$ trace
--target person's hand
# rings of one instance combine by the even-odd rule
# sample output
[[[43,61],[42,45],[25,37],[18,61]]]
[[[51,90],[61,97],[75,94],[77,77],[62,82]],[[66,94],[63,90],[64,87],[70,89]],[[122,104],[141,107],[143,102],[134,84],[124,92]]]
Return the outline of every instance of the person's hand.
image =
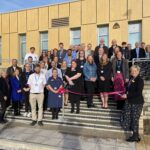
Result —
[[[112,82],[114,82],[114,77],[111,78]]]
[[[127,99],[127,95],[125,94],[124,93],[121,97],[125,99]]]
[[[90,78],[91,81],[95,82],[96,80],[96,78],[92,78],[94,77]]]
[[[6,101],[7,100],[7,96],[4,96],[4,100]]]
[[[21,93],[21,90],[18,90],[17,93]]]
[[[55,90],[54,93],[57,94],[58,92],[58,90]]]
[[[125,79],[125,82],[128,83],[129,81],[129,79]]]
[[[105,78],[102,76],[100,76],[100,79],[103,81],[105,81]]]

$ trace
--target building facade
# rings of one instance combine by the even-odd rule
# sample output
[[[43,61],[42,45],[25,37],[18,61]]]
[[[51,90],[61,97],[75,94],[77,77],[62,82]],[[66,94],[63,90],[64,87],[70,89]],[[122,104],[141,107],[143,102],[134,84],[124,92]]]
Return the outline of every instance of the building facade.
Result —
[[[7,13],[0,14],[0,55],[1,67],[10,65],[8,60],[15,58],[22,60],[26,52],[28,52],[30,47],[34,46],[36,48],[36,52],[39,53],[43,50],[49,50],[56,47],[57,48],[59,42],[63,42],[66,48],[68,48],[70,44],[89,43],[89,42],[93,44],[93,48],[97,45],[100,38],[102,37],[105,39],[106,45],[111,45],[111,39],[117,39],[119,45],[123,40],[130,43],[134,46],[135,41],[143,41],[150,44],[150,40],[149,36],[150,32],[150,0],[77,0],[71,2],[35,8]]]

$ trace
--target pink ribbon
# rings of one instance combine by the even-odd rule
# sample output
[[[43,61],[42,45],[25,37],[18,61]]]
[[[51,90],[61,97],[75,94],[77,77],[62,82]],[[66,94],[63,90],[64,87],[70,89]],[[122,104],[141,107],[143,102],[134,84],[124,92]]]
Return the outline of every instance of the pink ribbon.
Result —
[[[97,96],[98,95],[99,97],[99,94],[91,94],[83,93],[75,92],[68,90],[67,90],[63,87],[59,89],[58,92],[59,94],[70,93],[78,95],[83,95],[87,96],[90,95]],[[115,92],[104,92],[104,94],[111,95],[117,95],[122,96],[120,95],[125,93],[125,91],[117,91]]]

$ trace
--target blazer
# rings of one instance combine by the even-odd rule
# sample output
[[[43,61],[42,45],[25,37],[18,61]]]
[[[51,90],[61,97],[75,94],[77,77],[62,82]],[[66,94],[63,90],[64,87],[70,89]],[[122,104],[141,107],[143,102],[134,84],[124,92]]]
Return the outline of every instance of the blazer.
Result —
[[[112,54],[113,56],[114,50],[113,46],[111,46],[108,51],[108,57],[111,58]],[[116,45],[117,46],[121,48],[122,49],[120,46]]]
[[[127,92],[127,97],[128,103],[133,104],[144,104],[144,99],[142,94],[144,86],[144,82],[142,78],[139,76],[138,76],[134,79],[130,79]]]
[[[66,52],[65,48],[61,54],[61,50],[58,50],[58,60],[59,58],[58,62],[61,64],[66,55],[67,51]]]
[[[139,58],[145,58],[146,56],[145,50],[141,48],[139,48]],[[132,50],[131,51],[131,61],[133,58],[137,58],[136,49],[136,48]]]
[[[4,97],[5,96],[8,98],[10,94],[9,93],[9,86],[6,80],[7,79],[5,79],[2,77],[0,77],[0,99]]]
[[[98,51],[100,47],[100,45],[99,45],[95,47],[94,56],[97,56],[98,55]],[[104,45],[103,48],[106,53],[108,53],[108,47]]]
[[[124,78],[125,79],[129,79],[129,70],[128,61],[126,59],[122,58],[122,71]],[[112,60],[112,64],[113,76],[115,76],[116,72],[116,67],[117,59],[115,58]]]
[[[14,71],[13,66],[9,66],[11,67],[8,67],[7,72],[9,78],[12,77],[15,70]],[[22,69],[21,68],[17,66],[16,69],[19,69],[20,73],[22,73]]]

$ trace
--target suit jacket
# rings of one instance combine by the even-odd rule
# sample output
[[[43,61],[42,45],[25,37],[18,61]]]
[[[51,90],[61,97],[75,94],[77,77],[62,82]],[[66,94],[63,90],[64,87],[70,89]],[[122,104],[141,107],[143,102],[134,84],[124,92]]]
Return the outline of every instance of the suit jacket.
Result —
[[[139,48],[139,58],[145,58],[146,56],[145,50],[141,48]],[[137,58],[136,49],[136,48],[132,50],[131,51],[131,61],[133,58]]]
[[[100,45],[99,45],[95,47],[94,56],[97,56],[98,55],[98,51],[100,47]],[[108,53],[108,47],[104,45],[103,47],[105,52]]]
[[[12,77],[15,70],[14,71],[13,66],[9,67],[8,66],[7,73],[9,78]],[[22,69],[21,68],[17,66],[16,69],[19,69],[20,73],[22,73]]]
[[[108,51],[108,57],[111,58],[112,54],[113,56],[114,50],[113,46],[111,46]],[[117,46],[121,48],[122,49],[120,46],[116,45]]]
[[[9,86],[6,80],[7,79],[5,79],[2,77],[0,77],[0,99],[4,97],[5,96],[8,98],[10,94],[9,93]]]
[[[123,58],[122,61],[122,71],[124,78],[125,79],[129,79],[129,70],[128,61],[127,60]],[[112,60],[112,66],[113,72],[113,76],[115,76],[116,72],[116,67],[117,59],[116,58]]]
[[[126,46],[124,50],[122,47],[123,56],[124,54],[125,59],[128,59],[129,61],[130,57],[130,52]]]
[[[61,64],[66,55],[67,52],[64,48],[63,52],[60,50],[58,50],[58,55],[59,61],[58,59],[59,64]]]
[[[142,94],[144,86],[144,82],[142,78],[139,76],[134,79],[130,79],[128,87],[127,99],[129,103],[134,104],[142,104],[144,103],[144,99]]]

